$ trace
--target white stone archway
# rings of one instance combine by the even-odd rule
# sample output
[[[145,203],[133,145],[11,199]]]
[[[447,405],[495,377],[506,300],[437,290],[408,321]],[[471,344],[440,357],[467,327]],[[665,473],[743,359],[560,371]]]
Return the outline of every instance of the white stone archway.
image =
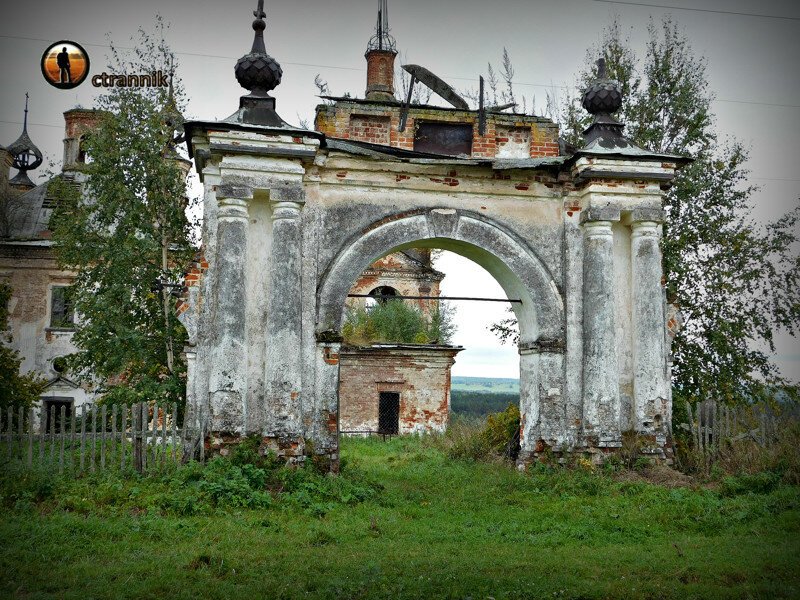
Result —
[[[520,326],[520,410],[522,419],[521,442],[521,458],[526,461],[543,444],[551,446],[569,443],[562,411],[549,409],[547,404],[560,405],[563,397],[565,336],[564,301],[554,278],[532,248],[517,236],[482,215],[453,209],[434,209],[411,215],[403,214],[388,217],[368,228],[366,232],[353,237],[342,247],[320,279],[317,294],[317,307],[318,371],[329,375],[318,380],[322,385],[316,395],[328,397],[328,416],[338,410],[338,365],[331,357],[337,355],[345,301],[353,282],[375,259],[390,253],[413,247],[428,247],[448,250],[470,259],[484,268],[497,280],[509,298],[522,301],[512,305]]]

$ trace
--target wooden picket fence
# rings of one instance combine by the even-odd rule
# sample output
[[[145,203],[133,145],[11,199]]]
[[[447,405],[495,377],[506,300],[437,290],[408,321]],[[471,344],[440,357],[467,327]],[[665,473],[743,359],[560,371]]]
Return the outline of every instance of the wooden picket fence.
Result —
[[[719,455],[721,450],[736,442],[749,441],[763,448],[769,448],[778,441],[779,427],[784,426],[783,420],[766,404],[730,406],[711,401],[704,401],[693,406],[687,402],[686,409],[689,422],[680,426],[690,434],[691,445],[697,453],[701,466],[707,470]],[[786,419],[795,418],[789,414]]]
[[[43,413],[38,424],[35,409],[7,409],[4,414],[0,411],[0,458],[19,459],[26,465],[57,469],[59,473],[79,473],[116,468],[123,471],[132,467],[141,473],[183,462],[185,448],[199,448],[199,459],[205,459],[201,433],[206,427],[178,427],[178,404],[137,403],[131,406],[85,404],[68,416],[64,405],[56,412],[54,405],[50,407],[49,416]],[[185,458],[195,459],[194,453]]]

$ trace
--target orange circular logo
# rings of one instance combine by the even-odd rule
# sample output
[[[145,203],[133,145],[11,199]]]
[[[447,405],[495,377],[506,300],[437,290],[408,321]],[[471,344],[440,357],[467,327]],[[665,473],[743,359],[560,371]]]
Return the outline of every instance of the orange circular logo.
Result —
[[[41,71],[48,83],[60,89],[71,89],[81,84],[86,78],[89,72],[90,62],[88,55],[83,47],[72,41],[62,40],[49,46],[42,55],[41,64]]]

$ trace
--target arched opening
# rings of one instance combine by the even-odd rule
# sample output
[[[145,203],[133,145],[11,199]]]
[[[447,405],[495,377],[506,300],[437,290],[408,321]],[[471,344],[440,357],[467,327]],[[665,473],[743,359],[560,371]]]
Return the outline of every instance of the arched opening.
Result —
[[[375,260],[390,253],[412,248],[435,248],[453,252],[473,261],[490,273],[502,288],[508,298],[517,301],[512,304],[520,328],[520,410],[522,418],[521,445],[523,455],[532,454],[543,436],[548,437],[548,445],[563,438],[565,416],[551,410],[547,415],[546,431],[542,429],[541,403],[544,394],[553,401],[548,405],[556,405],[563,392],[564,307],[560,291],[548,269],[533,249],[516,235],[481,215],[449,209],[435,209],[426,213],[387,219],[350,240],[334,258],[320,280],[317,293],[317,323],[318,357],[317,396],[327,411],[331,446],[337,449],[339,428],[331,421],[339,416],[338,356],[341,350],[341,335],[345,303],[350,288],[362,272]]]
[[[396,297],[400,296],[398,290],[390,286],[380,286],[371,290],[368,295],[372,297],[367,300],[367,306],[370,306],[376,302],[382,304],[384,304]]]

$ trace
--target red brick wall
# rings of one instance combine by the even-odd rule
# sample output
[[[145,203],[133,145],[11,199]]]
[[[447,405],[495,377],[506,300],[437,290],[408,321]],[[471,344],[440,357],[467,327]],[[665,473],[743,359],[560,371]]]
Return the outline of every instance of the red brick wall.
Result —
[[[350,119],[349,134],[350,139],[383,145],[389,145],[390,141],[390,118],[385,116],[352,115]]]
[[[359,103],[345,100],[341,100],[331,105],[318,105],[314,128],[330,137],[361,140],[364,132],[354,135],[350,132],[353,119],[382,119],[389,127],[388,142],[378,142],[392,147],[413,150],[416,121],[434,121],[454,123],[467,123],[473,125],[473,137],[472,158],[494,158],[503,156],[503,150],[513,139],[522,142],[527,132],[529,148],[529,157],[559,156],[558,126],[548,119],[528,115],[504,114],[487,114],[486,133],[480,137],[478,129],[478,112],[426,106],[411,106],[404,132],[398,132],[401,105],[385,103]],[[525,158],[516,154],[515,158]]]
[[[353,294],[368,294],[378,286],[389,286],[395,289],[403,296],[431,296],[438,297],[440,293],[440,277],[421,268],[414,268],[398,253],[393,253],[375,261],[359,278],[349,292]],[[421,310],[424,314],[429,315],[436,307],[438,301],[418,299],[406,301]],[[365,298],[350,298],[347,302],[349,306],[365,306]]]
[[[378,431],[378,409],[380,392],[397,392],[400,396],[400,417],[399,430],[401,434],[444,431],[448,424],[450,399],[449,386],[451,365],[460,349],[449,347],[422,347],[404,346],[386,347],[374,346],[365,348],[343,347],[340,356],[340,425],[340,431]]]

